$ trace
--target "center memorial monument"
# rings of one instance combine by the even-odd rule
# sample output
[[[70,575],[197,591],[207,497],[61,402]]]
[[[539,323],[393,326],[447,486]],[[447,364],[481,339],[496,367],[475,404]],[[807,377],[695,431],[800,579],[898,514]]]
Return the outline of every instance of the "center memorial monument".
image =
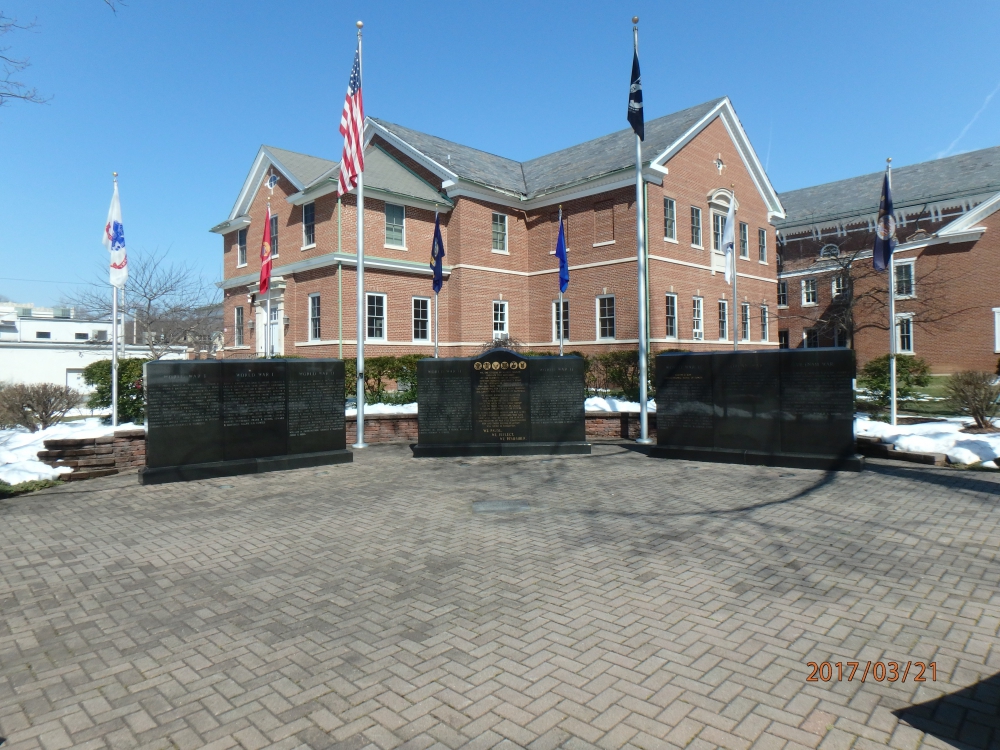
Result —
[[[591,446],[586,442],[584,360],[576,356],[525,357],[507,349],[495,349],[474,358],[421,359],[417,364],[419,441],[413,448],[414,457],[490,455],[570,454],[590,454]]]
[[[294,360],[154,361],[144,364],[144,385],[146,393],[146,466],[138,472],[141,485],[351,462],[353,457],[346,447],[344,361],[331,359]]]
[[[862,470],[864,460],[857,455],[854,434],[854,352],[844,348],[694,353],[663,353],[656,357],[656,406],[657,444],[651,450],[651,456],[801,468]]]

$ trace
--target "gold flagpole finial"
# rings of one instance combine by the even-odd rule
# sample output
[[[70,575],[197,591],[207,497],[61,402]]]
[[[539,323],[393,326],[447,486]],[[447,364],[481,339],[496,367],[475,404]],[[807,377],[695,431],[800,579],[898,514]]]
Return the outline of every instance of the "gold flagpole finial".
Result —
[[[117,172],[113,172],[113,176],[116,181],[118,174]]]
[[[639,17],[638,16],[634,16],[632,19],[632,23],[637,25],[639,21]]]
[[[887,164],[891,164],[892,158],[893,157],[887,157],[886,162],[887,160]]]
[[[360,19],[356,23],[356,25],[359,30],[362,29],[364,24],[363,23]]]

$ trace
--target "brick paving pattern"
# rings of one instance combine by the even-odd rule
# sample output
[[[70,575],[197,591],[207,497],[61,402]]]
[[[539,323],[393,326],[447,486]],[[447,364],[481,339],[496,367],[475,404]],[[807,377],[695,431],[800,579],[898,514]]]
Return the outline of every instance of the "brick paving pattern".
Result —
[[[405,446],[386,445],[360,452],[353,465],[140,488],[133,475],[103,478],[0,502],[0,735],[8,738],[3,750],[30,748],[516,748],[851,748],[985,747],[995,742],[997,697],[966,691],[990,717],[962,727],[967,744],[950,744],[900,721],[893,712],[974,686],[1000,673],[998,567],[1000,479],[988,473],[880,465],[858,475],[652,460],[624,446],[599,445],[592,456],[414,460]],[[936,660],[937,682],[807,682],[807,661]]]

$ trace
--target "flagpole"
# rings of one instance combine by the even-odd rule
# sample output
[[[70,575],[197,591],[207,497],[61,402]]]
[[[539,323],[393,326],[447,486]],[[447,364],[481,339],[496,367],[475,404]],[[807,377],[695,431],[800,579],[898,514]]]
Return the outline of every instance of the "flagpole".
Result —
[[[738,228],[734,226],[733,248],[731,254],[733,266],[732,269],[732,294],[733,298],[732,302],[733,310],[733,344],[734,352],[738,350],[738,342],[740,333],[741,311],[739,320],[737,316],[741,307],[738,301],[737,292],[737,253],[735,245],[736,241],[735,234]],[[735,216],[735,184],[731,182],[731,199],[733,202]]]
[[[640,444],[651,444],[652,440],[648,437],[647,410],[647,377],[648,367],[646,307],[646,278],[644,216],[645,210],[642,171],[642,146],[640,136],[635,132],[637,245],[638,295],[639,384],[640,418],[640,436],[636,442]],[[632,18],[633,24],[634,51],[637,56],[638,49],[638,16]]]
[[[356,367],[357,374],[356,395],[357,417],[356,441],[352,447],[359,450],[368,446],[364,441],[364,407],[365,403],[364,382],[364,346],[365,324],[364,273],[364,210],[363,169],[358,174],[357,189],[357,322]],[[362,33],[363,23],[360,19],[357,23],[359,70],[359,75],[362,69]],[[359,147],[363,155],[364,144],[362,132]],[[363,77],[359,76],[363,82]]]
[[[112,357],[111,380],[112,422],[112,426],[118,427],[118,371],[119,367],[118,362],[118,288],[112,284],[113,293],[112,328]],[[117,172],[113,173],[115,190],[117,191]]]
[[[890,424],[895,427],[897,423],[897,379],[896,356],[896,331],[895,308],[895,281],[892,239],[891,237],[886,241],[890,242],[890,250],[888,262],[888,284],[889,288],[888,303],[889,316],[890,390]],[[887,172],[890,194],[891,196],[891,156],[887,161]]]
[[[559,355],[561,358],[564,354],[564,313],[563,292],[560,288],[559,296],[557,321],[559,332]],[[562,231],[562,207],[560,204],[558,218],[558,231]]]

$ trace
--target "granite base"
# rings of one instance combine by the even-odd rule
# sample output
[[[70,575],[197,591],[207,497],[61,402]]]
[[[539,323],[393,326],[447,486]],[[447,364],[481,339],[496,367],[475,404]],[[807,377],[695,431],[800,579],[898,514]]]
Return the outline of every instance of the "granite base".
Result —
[[[864,457],[860,455],[834,456],[794,453],[769,453],[757,451],[708,448],[693,448],[662,446],[652,446],[649,453],[650,457],[713,462],[730,463],[776,467],[858,472],[864,470]]]
[[[218,478],[232,476],[311,467],[353,462],[353,453],[347,449],[330,451],[248,459],[163,467],[143,467],[138,471],[139,484],[144,485]]]
[[[584,442],[511,442],[505,443],[433,444],[416,444],[411,446],[414,458],[429,457],[497,456],[553,455],[562,454],[591,454],[591,444]]]

